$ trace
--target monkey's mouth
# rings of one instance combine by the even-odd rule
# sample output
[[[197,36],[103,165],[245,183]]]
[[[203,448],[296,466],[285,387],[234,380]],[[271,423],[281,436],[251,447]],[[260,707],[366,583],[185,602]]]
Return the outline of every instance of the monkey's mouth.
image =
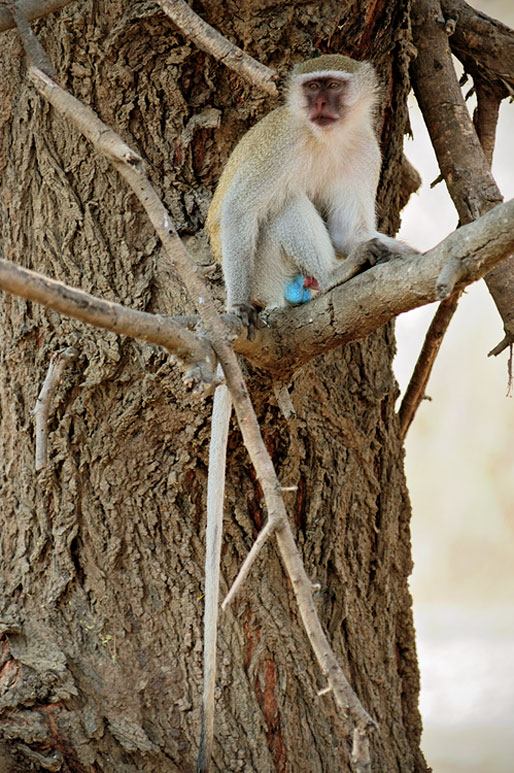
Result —
[[[338,121],[338,116],[326,115],[318,115],[311,118],[312,123],[318,126],[323,127],[328,127],[333,125]]]

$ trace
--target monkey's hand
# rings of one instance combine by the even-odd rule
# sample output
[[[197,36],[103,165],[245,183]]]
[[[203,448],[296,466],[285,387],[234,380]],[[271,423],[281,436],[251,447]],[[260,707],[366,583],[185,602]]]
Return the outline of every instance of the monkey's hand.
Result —
[[[392,248],[397,246],[400,247],[400,243],[389,237],[383,237],[388,240],[385,242],[380,236],[361,243],[357,245],[342,262],[333,274],[328,288],[323,288],[325,291],[334,287],[345,283],[358,274],[374,266],[388,262],[390,260],[401,256],[401,250]]]
[[[233,314],[239,318],[244,326],[247,328],[247,334],[248,340],[253,341],[255,338],[255,333],[257,325],[258,315],[257,309],[253,305],[244,303],[242,304],[234,304],[227,309],[228,313]]]

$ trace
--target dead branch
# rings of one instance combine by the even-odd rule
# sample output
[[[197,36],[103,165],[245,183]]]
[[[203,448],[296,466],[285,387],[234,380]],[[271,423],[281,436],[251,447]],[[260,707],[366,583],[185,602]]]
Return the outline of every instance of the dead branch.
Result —
[[[63,374],[66,365],[78,358],[78,351],[73,347],[69,347],[63,350],[56,352],[51,356],[49,368],[42,387],[37,399],[33,414],[35,418],[35,468],[37,472],[46,467],[48,460],[48,418],[52,401]]]
[[[398,413],[399,417],[401,438],[405,438],[407,432],[426,391],[426,387],[431,374],[434,363],[440,349],[444,336],[458,304],[462,292],[458,292],[441,302],[426,334],[425,340],[403,399]]]
[[[436,153],[439,165],[462,223],[469,223],[501,201],[501,195],[491,173],[464,101],[451,59],[447,35],[444,28],[437,21],[442,18],[441,5],[438,0],[415,0],[412,13],[413,35],[418,55],[412,66],[413,87]],[[514,257],[510,257],[486,277],[486,282],[504,323],[506,336],[514,341]],[[459,3],[458,11],[461,29],[466,10],[465,3]]]
[[[292,584],[301,617],[308,637],[321,669],[331,687],[337,705],[350,730],[357,727],[363,736],[377,725],[361,704],[339,665],[321,625],[314,603],[311,586],[289,524],[279,482],[262,437],[257,419],[234,351],[227,340],[225,329],[206,285],[175,230],[169,214],[153,188],[145,172],[141,158],[89,108],[63,89],[43,72],[32,66],[29,70],[29,77],[39,92],[43,96],[93,143],[94,147],[110,161],[138,197],[163,244],[164,249],[185,285],[195,305],[222,366],[231,395],[243,438],[261,485],[270,519],[277,519],[276,537],[283,562]]]
[[[63,7],[69,4],[72,0],[18,0],[12,5],[7,5],[0,8],[0,33],[16,26],[11,12],[13,8],[20,12],[23,17],[29,21],[59,10]]]
[[[474,112],[473,118],[473,122],[475,129],[489,166],[491,169],[493,159],[499,110],[501,99],[491,88],[487,82],[477,78],[475,82],[477,101],[477,106]]]
[[[4,259],[0,259],[0,288],[6,291],[36,302],[63,314],[104,329],[133,338],[141,339],[161,346],[181,361],[186,373],[186,380],[196,384],[199,388],[216,385],[215,370],[216,357],[207,339],[198,336],[182,327],[168,317],[135,310],[114,302],[106,301],[20,266]]]
[[[183,33],[188,38],[200,49],[211,55],[248,81],[272,96],[278,96],[277,88],[274,82],[278,76],[276,72],[251,57],[230,41],[196,14],[184,0],[157,0],[162,9]]]
[[[274,531],[277,525],[275,520],[268,519],[265,525],[261,530],[245,559],[222,604],[222,609],[225,610],[231,604],[237,593],[244,583],[252,566],[259,554],[262,548]]]

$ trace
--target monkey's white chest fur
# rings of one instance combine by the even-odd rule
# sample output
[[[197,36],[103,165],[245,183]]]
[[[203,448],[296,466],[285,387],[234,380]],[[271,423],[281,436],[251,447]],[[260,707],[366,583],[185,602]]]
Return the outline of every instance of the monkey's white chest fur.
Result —
[[[346,255],[360,242],[375,236],[375,210],[374,201],[380,162],[378,148],[370,154],[370,137],[368,133],[334,131],[318,137],[312,133],[300,137],[278,170],[270,196],[263,209],[267,219],[260,219],[256,248],[252,300],[266,307],[285,305],[284,286],[298,273],[315,277],[323,291],[340,263],[335,254]],[[361,145],[366,145],[367,152],[359,153]]]

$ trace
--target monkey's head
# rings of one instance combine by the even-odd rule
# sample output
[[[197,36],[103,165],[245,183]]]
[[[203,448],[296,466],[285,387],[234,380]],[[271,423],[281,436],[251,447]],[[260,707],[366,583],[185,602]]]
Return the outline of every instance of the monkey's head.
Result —
[[[343,126],[350,117],[361,111],[372,111],[378,94],[376,73],[369,62],[359,62],[343,55],[333,54],[310,59],[296,65],[290,76],[287,102],[292,112],[308,122],[313,129],[325,132]]]

